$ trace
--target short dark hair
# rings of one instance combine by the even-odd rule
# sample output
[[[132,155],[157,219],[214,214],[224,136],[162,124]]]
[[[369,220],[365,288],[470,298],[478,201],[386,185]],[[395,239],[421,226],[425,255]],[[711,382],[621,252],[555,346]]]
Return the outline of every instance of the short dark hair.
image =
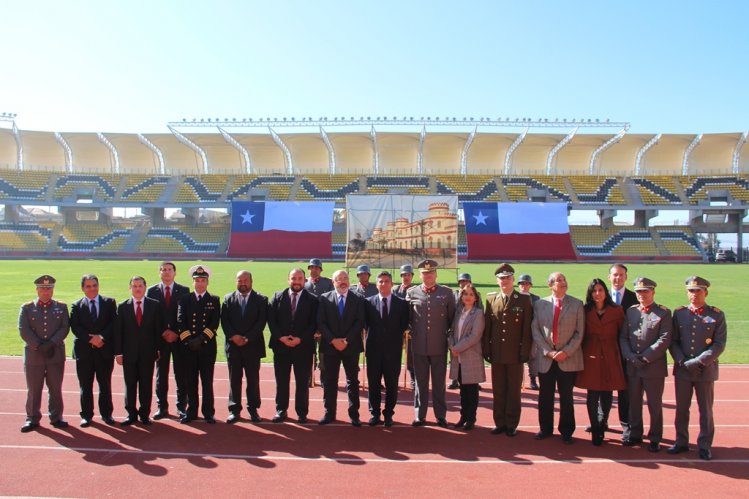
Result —
[[[87,274],[82,276],[81,281],[81,288],[83,288],[85,284],[85,281],[90,280],[96,281],[97,284],[99,284],[99,281],[97,276],[93,274]]]
[[[166,265],[171,265],[174,271],[176,272],[176,266],[173,262],[169,261],[164,261],[160,263],[159,268],[160,269]]]
[[[615,263],[613,263],[609,268],[609,274],[610,274],[612,269],[617,268],[622,268],[626,274],[628,271],[627,267],[623,263],[617,262]]]
[[[134,276],[130,279],[129,284],[132,285],[134,281],[135,281],[139,280],[143,282],[144,286],[147,286],[147,283],[144,277],[136,275],[137,276]]]
[[[381,277],[389,277],[391,280],[392,282],[392,274],[389,272],[384,270],[380,272],[379,272],[376,277],[378,279]]]

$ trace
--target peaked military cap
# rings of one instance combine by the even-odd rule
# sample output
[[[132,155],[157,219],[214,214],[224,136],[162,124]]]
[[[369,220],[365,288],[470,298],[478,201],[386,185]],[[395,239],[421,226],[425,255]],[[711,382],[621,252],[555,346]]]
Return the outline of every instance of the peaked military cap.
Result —
[[[418,263],[417,267],[419,268],[420,273],[436,272],[438,265],[438,263],[431,259],[425,259]]]
[[[696,276],[691,276],[686,279],[685,285],[687,290],[698,290],[696,289],[706,290],[710,287],[710,282],[703,278]]]
[[[657,287],[657,283],[649,278],[643,277],[639,277],[634,280],[633,287],[634,291],[645,290],[652,290]]]
[[[56,279],[50,275],[45,274],[37,278],[33,283],[39,288],[54,288],[56,281]]]
[[[511,265],[506,263],[502,263],[495,271],[495,277],[505,277],[514,276],[514,269]]]
[[[209,278],[212,273],[209,267],[202,265],[198,265],[191,267],[189,272],[193,279],[200,278],[200,277]]]

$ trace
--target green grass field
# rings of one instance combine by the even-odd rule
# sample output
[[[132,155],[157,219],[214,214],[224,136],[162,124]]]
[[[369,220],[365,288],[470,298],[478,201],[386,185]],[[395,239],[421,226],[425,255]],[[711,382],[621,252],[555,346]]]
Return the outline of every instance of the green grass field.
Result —
[[[81,297],[80,277],[87,272],[99,275],[101,293],[115,298],[120,301],[128,297],[128,280],[134,275],[143,275],[150,286],[158,281],[158,261],[45,260],[5,260],[0,272],[0,278],[4,284],[4,291],[0,296],[0,355],[22,355],[23,343],[18,333],[17,320],[20,304],[36,297],[33,279],[46,272],[57,279],[55,298],[69,304]],[[628,277],[630,282],[641,275],[654,279],[659,285],[656,291],[656,301],[672,309],[687,303],[683,282],[687,276],[697,274],[712,281],[707,303],[720,307],[727,315],[729,340],[721,361],[728,363],[749,363],[749,307],[739,285],[749,269],[744,265],[662,264],[630,264]],[[306,268],[306,262],[205,262],[215,272],[209,287],[209,292],[221,296],[234,290],[234,276],[238,270],[245,269],[253,273],[255,290],[267,296],[286,287],[286,274],[295,266]],[[567,276],[570,294],[582,299],[589,282],[594,277],[606,278],[609,264],[517,264],[515,272],[531,274],[536,285],[533,292],[541,296],[549,295],[544,281],[550,272],[560,269]],[[458,271],[470,273],[482,296],[496,288],[494,276],[495,264],[464,264]],[[197,262],[177,262],[177,281],[189,285],[191,280],[186,271]],[[453,270],[441,270],[437,281],[451,286],[455,284],[457,273]],[[324,274],[329,275],[341,265],[326,264]],[[68,339],[68,346],[72,340],[72,334]],[[224,358],[221,347],[219,357]]]

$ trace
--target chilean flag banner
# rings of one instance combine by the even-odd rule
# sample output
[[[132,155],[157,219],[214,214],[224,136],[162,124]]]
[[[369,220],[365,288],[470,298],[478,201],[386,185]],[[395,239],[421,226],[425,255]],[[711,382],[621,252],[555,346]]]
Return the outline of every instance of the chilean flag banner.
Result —
[[[330,258],[332,254],[332,231],[334,202],[263,202],[233,201],[231,208],[232,225],[227,257],[286,259]]]
[[[573,260],[577,258],[570,235],[567,214],[567,203],[539,203],[527,202],[513,203],[463,202],[467,244],[467,258],[474,260]]]

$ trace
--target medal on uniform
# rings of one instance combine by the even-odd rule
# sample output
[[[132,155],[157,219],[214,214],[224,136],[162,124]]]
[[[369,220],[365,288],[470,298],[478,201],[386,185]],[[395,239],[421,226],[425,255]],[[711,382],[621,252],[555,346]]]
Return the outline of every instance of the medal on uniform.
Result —
[[[706,344],[708,345],[712,344],[713,341],[712,338],[707,338],[705,341]]]

